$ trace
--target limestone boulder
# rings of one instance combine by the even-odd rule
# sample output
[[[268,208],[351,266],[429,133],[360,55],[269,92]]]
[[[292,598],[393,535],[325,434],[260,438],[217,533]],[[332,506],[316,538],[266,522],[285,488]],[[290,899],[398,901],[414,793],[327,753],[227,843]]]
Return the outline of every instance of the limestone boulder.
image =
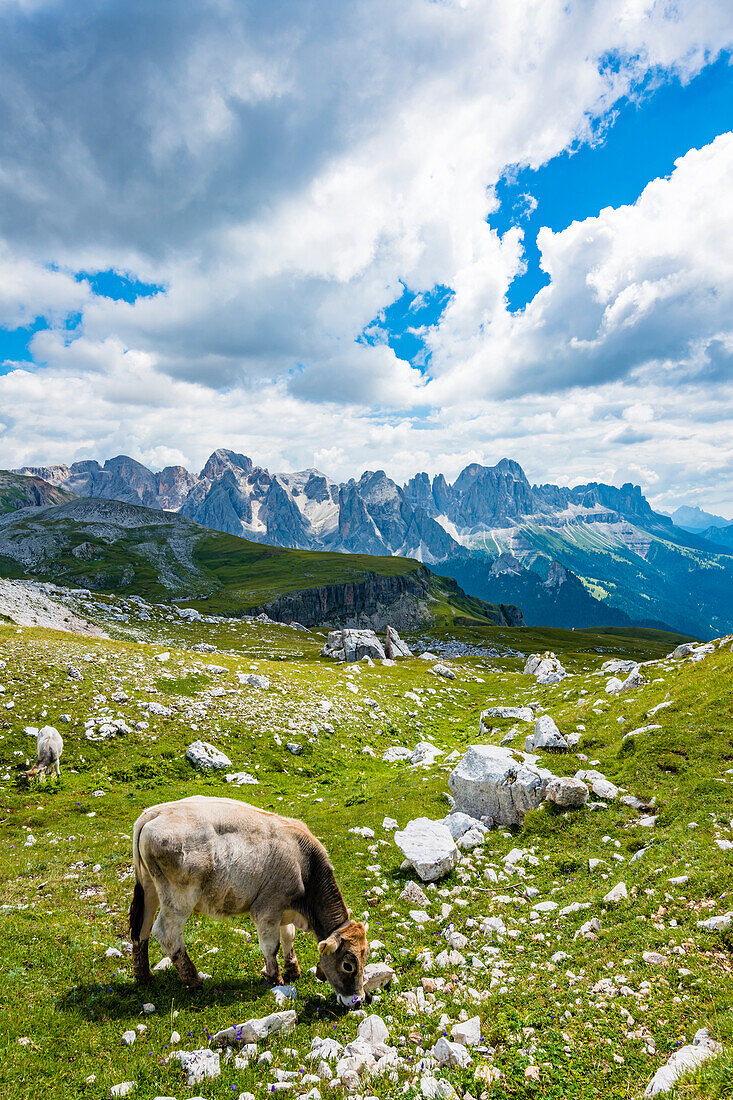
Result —
[[[187,747],[186,757],[193,766],[200,770],[225,770],[232,767],[232,762],[225,754],[209,743],[198,740]]]
[[[426,818],[419,818],[409,822],[405,829],[395,833],[395,843],[423,881],[430,882],[435,881],[450,873],[460,859],[460,853],[449,830],[443,823]]]
[[[271,1014],[262,1018],[254,1018],[220,1031],[213,1036],[212,1042],[213,1046],[229,1046],[256,1043],[274,1033],[287,1033],[293,1030],[297,1021],[297,1014],[295,1010],[291,1009]]]
[[[321,652],[322,656],[348,663],[358,661],[365,657],[375,660],[383,660],[387,659],[381,642],[373,630],[344,629],[329,632],[328,638]]]
[[[546,800],[564,808],[573,809],[582,807],[588,801],[589,793],[587,785],[579,779],[572,777],[563,777],[553,776],[548,782],[546,790]]]
[[[484,734],[488,733],[493,723],[491,720],[509,720],[526,722],[528,723],[534,721],[534,713],[531,707],[521,706],[499,706],[486,709],[481,713],[479,733]]]
[[[242,673],[240,672],[236,675],[241,686],[249,686],[258,690],[268,690],[270,686],[270,681],[268,677],[253,673]]]
[[[547,685],[559,682],[566,676],[566,671],[559,660],[553,652],[547,652],[543,654],[533,654],[528,657],[524,669],[525,674],[535,676],[539,684]]]
[[[537,718],[533,734],[525,739],[525,752],[535,752],[543,749],[553,751],[568,751],[569,745],[550,715],[544,714]]]
[[[412,652],[407,643],[402,640],[397,631],[391,626],[387,626],[384,649],[387,659],[394,659],[413,656]]]
[[[526,812],[539,806],[544,799],[547,783],[551,777],[551,772],[537,766],[535,762],[505,747],[488,745],[472,745],[449,777],[449,787],[455,801],[453,812],[464,813],[478,819],[490,818],[497,824],[507,825],[520,824]]]

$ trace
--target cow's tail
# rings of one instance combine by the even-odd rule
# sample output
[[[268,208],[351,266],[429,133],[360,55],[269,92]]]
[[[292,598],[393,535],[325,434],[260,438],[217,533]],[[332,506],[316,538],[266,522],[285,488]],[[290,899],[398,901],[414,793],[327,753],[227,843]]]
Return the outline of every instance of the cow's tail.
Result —
[[[139,847],[140,835],[144,822],[137,821],[135,825],[133,835],[133,863],[135,875],[135,885],[129,911],[129,922],[131,941],[139,944],[145,911],[145,891],[141,881],[142,876],[142,862]]]
[[[136,880],[134,888],[133,896],[129,912],[129,920],[131,941],[139,944],[145,910],[145,893],[142,884]]]

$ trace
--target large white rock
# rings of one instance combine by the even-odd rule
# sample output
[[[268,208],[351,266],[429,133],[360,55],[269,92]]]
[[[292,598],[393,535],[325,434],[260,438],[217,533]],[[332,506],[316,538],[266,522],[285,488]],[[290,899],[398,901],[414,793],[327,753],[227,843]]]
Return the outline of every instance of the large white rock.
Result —
[[[297,1012],[291,1009],[285,1011],[274,1013],[262,1018],[254,1018],[220,1031],[213,1036],[212,1043],[216,1046],[233,1045],[255,1043],[276,1032],[282,1032],[287,1033],[293,1030],[297,1021]]]
[[[554,776],[547,782],[546,799],[561,807],[568,808],[579,808],[587,802],[589,795],[588,787],[579,779],[572,777],[560,777]]]
[[[618,690],[618,694],[639,688],[644,682],[644,680],[640,669],[638,666],[631,671],[623,682]]]
[[[386,1042],[389,1037],[389,1031],[386,1024],[382,1018],[375,1014],[364,1017],[359,1024],[357,1030],[357,1036],[367,1042],[373,1047]]]
[[[623,685],[623,681],[619,678],[613,675],[607,682],[605,688],[605,692],[608,694],[617,694],[621,689]]]
[[[628,899],[628,891],[626,885],[623,881],[621,881],[604,896],[603,901],[609,904],[615,904]]]
[[[395,977],[395,972],[387,963],[381,962],[368,963],[364,968],[363,980],[365,992],[371,992],[380,989],[389,984]]]
[[[423,881],[435,881],[448,874],[455,866],[459,859],[459,851],[448,828],[440,822],[425,818],[419,818],[409,822],[405,829],[395,833],[395,843]]]
[[[532,722],[534,719],[534,713],[531,707],[525,706],[497,706],[486,709],[482,712],[480,718],[480,733],[486,733],[490,729],[489,718],[514,720],[526,722]]]
[[[534,675],[539,684],[546,685],[557,683],[565,677],[566,671],[557,657],[551,651],[544,654],[533,654],[529,656],[525,664],[524,673],[530,675]]]
[[[269,678],[263,675],[252,673],[244,673],[238,672],[237,677],[241,685],[245,686],[249,686],[259,690],[268,690],[270,686],[270,682]]]
[[[526,812],[539,806],[545,797],[546,785],[552,774],[529,761],[522,762],[510,749],[499,746],[472,745],[449,777],[449,788],[455,799],[454,812],[462,812],[479,819],[487,817],[497,823],[505,825],[520,824]]]
[[[448,1041],[445,1037],[440,1037],[432,1049],[432,1053],[436,1060],[440,1066],[452,1066],[463,1068],[470,1064],[472,1059],[465,1046],[460,1043]]]
[[[385,660],[386,656],[383,646],[373,630],[363,630],[345,629],[330,632],[326,643],[320,655],[341,661],[350,662],[358,661],[366,656],[372,659]]]
[[[458,812],[454,812],[443,818],[443,824],[446,825],[454,839],[457,841],[472,830],[477,829],[483,833],[488,833],[489,829],[483,822],[465,813]]]
[[[430,902],[427,896],[419,885],[413,881],[408,881],[399,896],[399,900],[406,901],[417,906],[425,908],[429,907]]]
[[[409,759],[412,765],[431,766],[438,757],[443,755],[443,752],[429,742],[425,741],[418,742]]]
[[[186,757],[193,766],[200,770],[224,770],[232,767],[232,762],[225,754],[209,743],[198,740],[189,745],[186,751]]]
[[[673,659],[679,659],[690,656],[694,653],[696,647],[696,643],[684,643],[674,649],[668,656]]]
[[[384,753],[382,759],[385,762],[394,762],[410,760],[412,756],[413,750],[400,746],[390,746]]]
[[[638,662],[630,659],[612,659],[603,663],[601,667],[601,672],[609,675],[615,675],[619,673],[627,674],[635,668]]]
[[[481,1042],[481,1024],[480,1017],[476,1016],[464,1022],[460,1022],[452,1026],[451,1030],[451,1034],[455,1042],[457,1042],[467,1047],[476,1046]]]
[[[644,1096],[651,1097],[670,1091],[682,1075],[698,1068],[703,1062],[718,1055],[721,1051],[721,1045],[712,1039],[706,1029],[700,1029],[696,1034],[692,1044],[683,1047],[673,1053],[665,1064],[657,1071],[647,1087]]]
[[[187,1078],[187,1083],[189,1087],[206,1079],[218,1078],[221,1072],[220,1063],[220,1054],[208,1048],[204,1048],[191,1051],[177,1051],[168,1057],[172,1060],[178,1060]]]
[[[402,657],[409,657],[413,656],[412,652],[406,642],[401,639],[398,633],[392,626],[388,626],[386,632],[385,644],[384,648],[387,659],[394,659]]]
[[[225,777],[226,782],[234,784],[238,786],[247,785],[256,785],[259,783],[258,779],[250,774],[243,771],[240,772],[228,773]]]
[[[525,751],[532,752],[542,749],[556,751],[567,751],[569,747],[567,742],[550,715],[546,714],[537,717],[533,734],[525,739]]]
[[[697,922],[698,927],[711,931],[718,931],[727,929],[733,925],[733,909],[723,914],[714,916],[702,921]]]
[[[448,666],[442,663],[436,663],[429,671],[433,674],[444,679],[453,680],[457,679],[456,673]]]
[[[195,608],[187,607],[189,608],[175,607],[173,609],[176,614],[182,619],[189,622],[199,622],[202,618],[201,614]]]
[[[610,781],[601,773],[592,769],[587,770],[580,770],[576,772],[575,778],[581,780],[589,785],[591,790],[597,797],[612,801],[618,797],[619,791],[617,786]]]

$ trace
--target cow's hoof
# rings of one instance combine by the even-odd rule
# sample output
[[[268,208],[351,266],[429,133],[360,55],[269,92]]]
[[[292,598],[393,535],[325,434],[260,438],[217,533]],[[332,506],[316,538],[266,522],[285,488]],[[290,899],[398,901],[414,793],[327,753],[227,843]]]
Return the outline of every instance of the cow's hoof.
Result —
[[[269,973],[265,967],[261,971],[261,975],[270,986],[279,986],[284,984],[282,975],[279,970],[273,975]]]
[[[301,971],[298,962],[286,963],[283,973],[285,982],[289,984],[297,980],[301,977]]]

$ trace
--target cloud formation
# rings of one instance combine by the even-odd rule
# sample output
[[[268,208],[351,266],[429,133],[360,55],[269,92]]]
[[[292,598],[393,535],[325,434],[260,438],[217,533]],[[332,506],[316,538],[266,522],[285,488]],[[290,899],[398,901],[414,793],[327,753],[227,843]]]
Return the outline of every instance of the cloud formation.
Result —
[[[688,490],[705,492],[730,461],[721,401],[729,395],[731,332],[731,212],[726,187],[733,150],[729,134],[681,159],[670,179],[651,182],[637,203],[539,237],[550,284],[518,315],[508,314],[504,295],[523,262],[521,228],[499,235],[487,225],[497,179],[511,163],[538,166],[584,138],[651,72],[691,78],[733,38],[729,4],[606,0],[574,6],[559,0],[453,2],[302,0],[129,3],[101,0],[92,7],[51,1],[5,2],[0,14],[0,323],[12,328],[44,315],[51,326],[31,341],[37,368],[22,366],[0,379],[0,465],[128,452],[155,464],[178,458],[196,466],[215,445],[234,446],[275,467],[320,464],[339,477],[378,465],[406,477],[419,466],[454,474],[465,460],[517,456],[538,480],[629,476],[661,494]],[[358,342],[363,329],[404,290],[424,293],[441,284],[454,292],[439,325],[425,335],[432,353],[428,375],[396,358],[389,345]],[[97,297],[73,273],[110,268],[165,286],[165,293],[128,303]],[[682,439],[698,453],[689,469],[673,441]],[[82,314],[73,332],[63,325],[69,313]],[[628,413],[637,407],[653,410],[647,420]],[[578,445],[567,455],[568,431]]]

